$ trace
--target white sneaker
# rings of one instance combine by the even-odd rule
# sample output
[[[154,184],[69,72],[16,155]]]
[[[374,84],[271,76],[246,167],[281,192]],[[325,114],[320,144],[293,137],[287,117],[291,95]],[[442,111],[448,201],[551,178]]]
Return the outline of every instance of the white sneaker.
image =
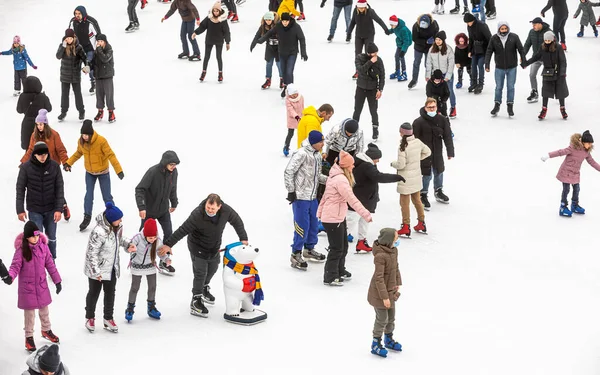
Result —
[[[105,329],[111,332],[116,333],[118,332],[118,327],[114,321],[115,320],[108,320],[104,319],[104,329]]]
[[[93,319],[87,319],[85,325],[89,332],[93,333],[95,330],[95,319],[91,318]]]

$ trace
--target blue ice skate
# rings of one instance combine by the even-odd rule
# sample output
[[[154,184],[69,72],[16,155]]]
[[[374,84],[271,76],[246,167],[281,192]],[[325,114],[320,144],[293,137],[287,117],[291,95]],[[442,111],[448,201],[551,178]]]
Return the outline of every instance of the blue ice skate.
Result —
[[[283,151],[284,156],[287,157],[289,154],[289,148],[286,146],[284,146]]]
[[[159,319],[161,318],[161,314],[156,308],[156,306],[155,301],[148,301],[148,310],[147,312],[149,317],[153,318],[154,319]]]
[[[373,338],[372,344],[371,347],[371,352],[372,354],[380,356],[386,358],[387,356],[388,351],[382,346],[381,339],[379,338]]]
[[[581,31],[577,33],[577,37],[583,37],[584,36],[584,32],[582,31]]]
[[[325,229],[321,221],[319,221],[318,226],[318,232],[320,233],[325,231]]]
[[[131,303],[128,303],[127,308],[125,312],[125,319],[129,322],[133,319],[135,304]]]
[[[579,206],[577,202],[572,202],[571,207],[571,212],[577,214],[585,214],[585,209],[580,206]]]
[[[461,89],[463,85],[462,82],[458,82],[456,85],[456,89]]]
[[[390,79],[397,79],[399,78],[400,74],[399,70],[396,70],[395,72],[390,75]]]
[[[392,334],[386,334],[385,333],[384,338],[385,347],[392,350],[397,351],[402,351],[402,345],[394,340]]]
[[[561,203],[561,207],[559,213],[560,216],[567,217],[572,217],[572,213],[567,206],[567,204],[565,203]]]
[[[349,243],[352,243],[354,239],[354,237],[350,234],[348,234],[347,239]]]
[[[472,13],[479,13],[481,11],[480,6],[479,4],[475,5],[474,4],[472,11]]]
[[[595,30],[594,33],[594,34],[597,39],[598,35],[598,30]]]
[[[404,71],[398,76],[398,80],[399,82],[403,81],[407,81],[407,78],[406,71]]]

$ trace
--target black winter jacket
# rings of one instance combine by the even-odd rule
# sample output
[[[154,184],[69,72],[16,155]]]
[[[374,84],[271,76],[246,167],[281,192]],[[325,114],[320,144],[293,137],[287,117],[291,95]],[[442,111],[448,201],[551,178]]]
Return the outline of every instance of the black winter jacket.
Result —
[[[95,36],[102,33],[101,32],[99,25],[96,19],[88,15],[86,10],[84,6],[80,6],[75,9],[81,12],[83,17],[81,21],[77,20],[74,16],[70,21],[69,28],[73,29],[77,38],[81,44],[85,52],[93,51],[95,47],[90,39],[91,36],[95,42]],[[90,30],[90,25],[92,27]]]
[[[106,43],[106,45],[104,48],[98,47],[95,52],[93,60],[94,70],[94,75],[96,79],[105,79],[114,77],[115,73],[114,69],[114,65],[113,50],[110,44]]]
[[[140,182],[135,189],[135,194],[137,206],[140,211],[145,210],[147,217],[157,218],[168,212],[170,207],[176,208],[178,204],[177,189],[178,170],[174,168],[173,172],[169,172],[166,166],[171,163],[179,163],[178,157],[174,151],[167,151],[162,156],[160,163],[148,169]]]
[[[56,55],[57,59],[61,60],[60,81],[64,83],[81,83],[81,75],[82,63],[88,65],[87,57],[81,45],[76,44],[75,51],[75,55],[67,56],[66,50],[61,43],[58,48]]]
[[[516,68],[521,62],[526,60],[526,58],[522,44],[517,34],[513,33],[509,33],[505,45],[503,45],[499,35],[495,34],[491,39],[486,52],[485,63],[485,68],[489,70],[492,54],[494,54],[495,65],[497,69],[509,69]]]
[[[359,156],[354,156],[355,166],[353,173],[356,183],[353,188],[353,193],[368,211],[374,214],[376,209],[379,198],[379,183],[388,183],[399,182],[402,176],[395,174],[389,174],[380,172],[375,164],[373,164],[371,160],[364,160]],[[354,211],[350,206],[349,207],[350,210]]]
[[[306,49],[305,37],[301,27],[296,23],[295,19],[291,19],[287,27],[283,26],[282,22],[277,23],[275,27],[272,28],[257,41],[260,45],[261,44],[268,40],[274,35],[276,35],[279,43],[278,47],[279,57],[285,57],[298,54],[298,42],[300,45],[300,50],[301,56],[305,57],[307,56]]]
[[[460,65],[460,67],[469,67],[470,69],[471,63],[471,59],[468,55],[470,51],[469,51],[468,47],[466,48],[461,49],[457,47],[456,47],[454,51],[455,64]]]
[[[551,31],[550,26],[546,23],[542,23],[542,28],[540,31],[536,31],[533,29],[530,30],[528,36],[524,45],[524,54],[527,55],[530,49],[533,48],[533,52],[534,56],[539,50],[544,42],[544,32]]]
[[[43,91],[42,93],[42,85],[39,79],[34,76],[28,76],[23,83],[23,92],[19,97],[16,110],[19,113],[24,115],[21,126],[21,148],[27,150],[30,140],[31,134],[33,133],[35,126],[35,120],[41,108],[46,109],[49,113],[53,109],[49,99]]]
[[[444,79],[439,84],[435,84],[433,79],[429,79],[426,85],[426,96],[436,99],[438,108],[438,112],[442,114],[443,116],[447,116],[447,101],[450,96],[450,92],[448,84]]]
[[[371,57],[367,54],[360,54],[356,56],[355,61],[356,69],[358,73],[357,86],[362,89],[371,90],[376,89],[382,92],[385,85],[385,71],[382,58],[378,56],[376,63],[371,63]]]
[[[206,199],[200,203],[200,204],[190,215],[188,219],[167,239],[163,243],[170,247],[178,243],[183,237],[188,236],[187,242],[190,252],[195,256],[205,259],[209,259],[218,256],[222,240],[222,235],[226,224],[230,223],[236,231],[240,241],[247,241],[247,236],[242,219],[231,207],[224,203],[222,205],[216,216],[212,218],[207,215],[205,211]]]
[[[564,19],[568,17],[568,9],[567,0],[548,0],[547,5],[542,9],[541,13],[544,17],[547,11],[552,8],[554,14],[554,18],[560,19]]]
[[[356,25],[356,32],[355,37],[357,38],[368,39],[373,40],[375,35],[375,29],[373,21],[377,22],[383,29],[386,34],[388,34],[388,27],[383,21],[369,5],[365,13],[360,13],[356,7],[355,7],[353,11],[351,21],[348,30],[347,35],[350,36]]]
[[[231,42],[230,29],[227,21],[221,21],[216,23],[212,21],[209,17],[206,17],[200,24],[198,28],[193,32],[197,35],[199,35],[206,31],[206,35],[205,44],[210,45],[223,45],[224,41],[227,45]]]
[[[274,58],[275,58],[278,63],[279,59],[278,44],[277,34],[273,34],[268,40],[265,49],[265,60],[269,61]],[[251,51],[253,50],[261,37],[267,32],[266,25],[262,24],[258,29],[253,40],[251,44]],[[275,27],[272,23],[271,29]]]
[[[569,92],[566,80],[567,68],[567,64],[565,52],[560,45],[556,45],[556,51],[552,52],[543,46],[532,58],[524,62],[523,66],[525,67],[536,61],[543,61],[543,69],[550,69],[555,70],[557,74],[552,77],[543,77],[542,96],[549,98],[563,99],[569,96]]]
[[[447,118],[438,114],[434,117],[429,117],[426,112],[425,108],[421,108],[419,117],[413,121],[413,133],[415,137],[420,140],[431,149],[432,155],[421,161],[421,171],[423,175],[431,175],[432,167],[436,169],[438,173],[444,172],[445,168],[444,163],[443,146],[445,143],[448,157],[454,157],[454,148],[451,129]]]
[[[481,56],[485,55],[491,38],[491,33],[488,26],[484,23],[478,20],[475,20],[472,26],[467,27],[468,31],[469,41],[469,49],[472,55],[472,56],[481,55]]]
[[[425,29],[421,28],[418,21],[413,25],[412,32],[412,37],[414,44],[414,50],[424,53],[428,53],[430,48],[433,43],[433,37],[437,34],[439,30],[439,26],[437,21],[430,22],[430,26]],[[432,43],[427,43],[431,39]]]
[[[41,164],[33,154],[30,160],[21,165],[18,176],[16,187],[16,208],[17,214],[25,212],[24,204],[26,191],[27,210],[31,212],[44,213],[54,210],[54,212],[62,212],[64,204],[64,188],[62,175],[59,164],[48,157],[45,163]]]

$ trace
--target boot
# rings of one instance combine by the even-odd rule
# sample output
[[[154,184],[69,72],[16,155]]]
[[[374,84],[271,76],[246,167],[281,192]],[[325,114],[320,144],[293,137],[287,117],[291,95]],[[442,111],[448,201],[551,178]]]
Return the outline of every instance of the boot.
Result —
[[[272,79],[268,78],[267,77],[265,82],[261,87],[263,90],[266,89],[270,88],[271,84],[271,80]]]
[[[308,264],[304,259],[302,255],[302,252],[296,252],[298,253],[293,253],[290,258],[291,266],[292,268],[296,268],[305,271],[307,270]]]
[[[568,115],[564,106],[561,106],[560,109],[561,114],[563,119],[566,120],[568,117]]]
[[[397,79],[399,78],[400,74],[399,70],[396,70],[395,72],[390,75],[390,79]]]
[[[33,337],[26,337],[25,341],[25,345],[26,349],[28,352],[33,352],[37,350]]]
[[[109,110],[109,123],[112,123],[116,121],[116,118],[113,110]]]
[[[208,310],[203,303],[201,295],[194,295],[190,305],[190,314],[193,315],[202,317],[207,318],[208,316]]]
[[[424,222],[425,221],[418,220],[418,224],[414,227],[414,230],[419,233],[426,233],[427,231],[426,226]]]
[[[494,108],[493,108],[491,112],[490,112],[493,117],[497,116],[498,113],[500,109],[500,104],[499,102],[495,102]]]
[[[84,231],[89,225],[91,221],[91,216],[87,214],[84,214],[84,218],[82,222],[79,227],[80,231]]]
[[[397,232],[399,236],[410,237],[411,233],[411,230],[409,224],[402,224],[402,225],[401,229],[397,231]]]
[[[223,75],[221,71],[219,71],[218,74],[218,82],[221,83],[223,82]]]
[[[451,9],[449,13],[455,15],[453,14],[458,14],[460,11],[460,6],[456,5],[458,6],[456,6],[452,9]]]
[[[542,107],[542,109],[539,115],[538,114],[538,118],[540,121],[545,119],[547,112],[547,107]]]
[[[103,109],[99,109],[97,114],[94,118],[94,121],[100,121],[103,117]]]
[[[442,188],[437,188],[434,194],[437,202],[448,204],[449,202],[449,197],[446,196],[443,192]]]
[[[42,337],[52,342],[53,343],[59,343],[59,337],[58,337],[50,330],[46,331],[42,331]]]
[[[61,113],[58,117],[58,121],[63,121],[65,118],[67,113],[65,112],[61,112]]]
[[[455,119],[457,115],[457,112],[456,107],[451,107],[450,113],[449,117],[451,118],[449,119]]]
[[[189,54],[184,52],[183,52],[178,55],[178,59],[189,59]]]
[[[429,210],[431,206],[429,201],[428,200],[427,193],[421,193],[420,196],[421,202],[423,203],[424,207],[425,210]]]
[[[585,209],[578,205],[578,202],[574,201],[572,201],[571,205],[571,209],[572,213],[584,215],[582,214],[585,214]]]
[[[283,78],[280,78],[280,82],[279,87],[281,89],[283,89],[285,86]]]
[[[407,78],[406,71],[403,71],[399,77],[398,76],[398,81],[400,82],[407,81]]]
[[[366,252],[370,252],[372,251],[372,247],[370,247],[366,239],[362,239],[357,242],[356,248],[356,252],[364,251]]]
[[[329,42],[332,42],[334,36],[333,35],[329,35],[327,38],[328,43]]]
[[[155,301],[147,301],[147,312],[148,316],[154,319],[160,319],[161,315],[161,313],[156,309],[156,305]]]
[[[372,354],[380,356],[386,358],[388,353],[387,349],[386,349],[382,346],[381,339],[380,337],[374,337],[372,343],[371,348],[371,352]]]
[[[372,138],[375,142],[378,138],[379,133],[378,129],[378,125],[373,125],[373,133]]]
[[[214,305],[216,300],[214,296],[210,293],[210,287],[209,285],[205,285],[203,289],[202,298],[203,302],[207,304]]]
[[[133,21],[132,20],[126,28],[125,31],[127,32],[131,32],[135,30],[135,26]]]
[[[469,13],[469,11],[468,7],[464,7],[463,10],[462,14],[463,16],[468,13]]]
[[[390,334],[386,334],[384,335],[384,339],[385,347],[392,350],[397,351],[402,351],[402,345],[394,340],[393,338],[393,334],[391,332]]]
[[[125,319],[129,322],[133,319],[135,304],[133,303],[128,303],[127,308],[125,312]]]
[[[513,117],[514,115],[513,107],[513,103],[507,103],[507,112],[509,116],[509,117]]]
[[[199,79],[202,83],[203,82],[206,76],[206,72],[207,71],[203,70]]]
[[[538,101],[538,97],[539,98],[537,89],[532,89],[530,95],[527,99],[528,103],[533,103]]]
[[[572,212],[568,209],[567,204],[568,203],[562,202],[561,205],[561,207],[559,211],[559,215],[565,217],[572,217]]]
[[[583,30],[577,33],[577,37],[582,37],[584,36],[584,32]]]

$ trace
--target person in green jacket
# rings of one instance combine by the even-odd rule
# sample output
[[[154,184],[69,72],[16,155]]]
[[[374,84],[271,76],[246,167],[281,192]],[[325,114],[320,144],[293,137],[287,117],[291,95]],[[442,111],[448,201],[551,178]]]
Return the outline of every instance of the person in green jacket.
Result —
[[[396,37],[396,45],[397,47],[395,55],[395,69],[394,73],[390,75],[390,79],[396,79],[399,81],[407,81],[405,57],[407,51],[412,42],[412,35],[410,30],[406,26],[405,22],[397,17],[396,15],[392,15],[389,20],[390,28],[388,35],[393,33]],[[399,70],[401,65],[402,71]]]

